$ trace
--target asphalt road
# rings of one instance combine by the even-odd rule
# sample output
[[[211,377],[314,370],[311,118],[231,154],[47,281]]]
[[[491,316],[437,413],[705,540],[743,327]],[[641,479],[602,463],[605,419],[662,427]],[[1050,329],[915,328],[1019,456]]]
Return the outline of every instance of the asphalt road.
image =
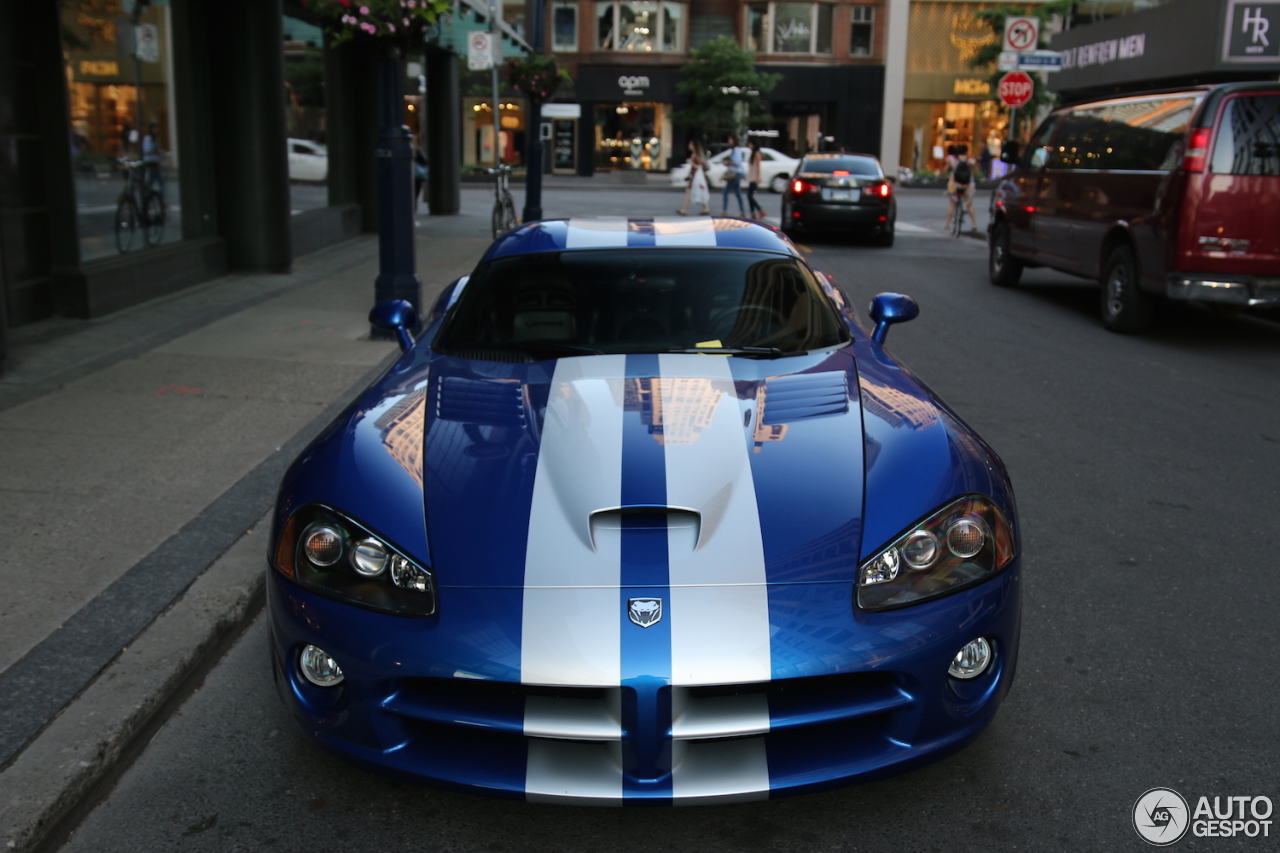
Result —
[[[276,698],[267,662],[265,623],[260,618],[74,835],[65,850],[688,851],[1143,850],[1130,822],[1134,801],[1151,787],[1170,786],[1187,798],[1265,795],[1280,802],[1280,718],[1274,708],[1280,669],[1275,650],[1280,491],[1280,324],[1177,307],[1163,311],[1154,332],[1142,337],[1113,336],[1098,325],[1096,287],[1063,275],[1031,270],[1018,290],[999,290],[986,282],[984,243],[936,234],[946,208],[941,194],[905,193],[897,246],[888,250],[829,240],[803,244],[813,265],[842,281],[860,306],[882,289],[912,293],[922,306],[919,320],[891,329],[888,346],[987,438],[1006,461],[1017,489],[1024,537],[1024,630],[1017,679],[995,722],[974,745],[947,760],[889,780],[772,802],[712,808],[599,810],[527,805],[397,784],[349,767],[304,741]],[[593,213],[643,211],[664,193],[547,195],[546,209]],[[1175,850],[1277,850],[1274,838],[1195,838],[1189,833]],[[467,190],[467,216],[450,221],[454,230],[486,223],[483,195]]]

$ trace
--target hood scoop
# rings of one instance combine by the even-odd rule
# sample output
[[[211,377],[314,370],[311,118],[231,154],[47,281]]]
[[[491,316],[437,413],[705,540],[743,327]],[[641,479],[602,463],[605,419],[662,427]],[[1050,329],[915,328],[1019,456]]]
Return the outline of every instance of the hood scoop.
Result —
[[[591,513],[589,519],[590,534],[592,547],[598,552],[619,541],[623,529],[666,535],[671,546],[676,547],[687,545],[687,550],[692,551],[697,547],[701,530],[701,515],[697,510],[659,505],[632,505],[595,510]]]
[[[827,415],[843,414],[849,411],[848,392],[846,382],[846,373],[842,371],[827,372],[769,377],[759,389],[757,403],[760,414],[760,422],[764,424],[779,424]]]
[[[445,376],[440,383],[437,401],[437,416],[443,420],[506,428],[524,428],[526,421],[523,385],[518,381],[478,380],[461,377]]]

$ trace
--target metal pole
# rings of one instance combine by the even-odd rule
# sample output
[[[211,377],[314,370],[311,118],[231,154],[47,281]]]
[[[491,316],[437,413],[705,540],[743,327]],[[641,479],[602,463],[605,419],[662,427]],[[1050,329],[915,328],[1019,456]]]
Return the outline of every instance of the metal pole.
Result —
[[[531,98],[526,134],[527,144],[526,184],[525,205],[522,214],[523,222],[539,221],[543,216],[541,200],[542,184],[541,106],[539,101]],[[544,16],[545,0],[534,0],[534,12],[532,48],[535,53],[540,53],[544,50],[545,33]]]
[[[501,164],[500,131],[500,110],[498,70],[496,61],[498,41],[500,33],[496,26],[497,11],[495,6],[492,2],[489,6],[489,31],[491,35],[491,80],[493,100],[493,125],[494,167],[498,168]],[[495,175],[495,183],[499,177]]]
[[[378,59],[378,105],[379,135],[375,152],[380,267],[375,284],[375,303],[395,298],[408,300],[421,315],[421,284],[416,272],[413,221],[413,175],[414,159],[411,134],[402,122],[404,73],[398,55],[388,54]],[[371,328],[371,336],[379,339],[392,337],[387,330]]]

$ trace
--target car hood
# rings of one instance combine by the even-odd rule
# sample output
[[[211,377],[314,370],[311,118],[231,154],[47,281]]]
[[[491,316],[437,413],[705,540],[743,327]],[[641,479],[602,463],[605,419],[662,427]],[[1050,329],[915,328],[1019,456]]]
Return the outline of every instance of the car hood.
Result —
[[[432,361],[426,401],[422,477],[431,560],[440,587],[500,587],[530,590],[626,590],[744,588],[797,583],[851,583],[857,565],[862,528],[863,434],[854,357],[845,351],[764,361],[690,354],[586,356],[518,365],[441,356]]]

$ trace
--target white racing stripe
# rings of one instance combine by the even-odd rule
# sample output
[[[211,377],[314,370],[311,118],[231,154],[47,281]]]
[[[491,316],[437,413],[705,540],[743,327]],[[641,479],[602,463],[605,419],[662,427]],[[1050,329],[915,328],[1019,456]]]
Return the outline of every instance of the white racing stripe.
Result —
[[[771,677],[770,633],[765,565],[759,515],[740,408],[727,358],[682,354],[660,356],[668,505],[694,508],[702,515],[699,542],[693,551],[673,537],[669,542],[673,685],[763,682]]]
[[[629,221],[624,217],[610,217],[595,219],[569,219],[567,224],[565,249],[585,248],[616,248],[628,246]]]
[[[521,652],[521,680],[530,685],[617,686],[620,682],[619,587],[621,578],[619,539],[611,539],[593,548],[588,523],[591,511],[620,504],[621,486],[625,355],[559,359],[552,379],[535,476],[527,542]]]
[[[654,221],[655,247],[713,247],[717,246],[714,222],[709,218],[701,218],[685,221]]]

